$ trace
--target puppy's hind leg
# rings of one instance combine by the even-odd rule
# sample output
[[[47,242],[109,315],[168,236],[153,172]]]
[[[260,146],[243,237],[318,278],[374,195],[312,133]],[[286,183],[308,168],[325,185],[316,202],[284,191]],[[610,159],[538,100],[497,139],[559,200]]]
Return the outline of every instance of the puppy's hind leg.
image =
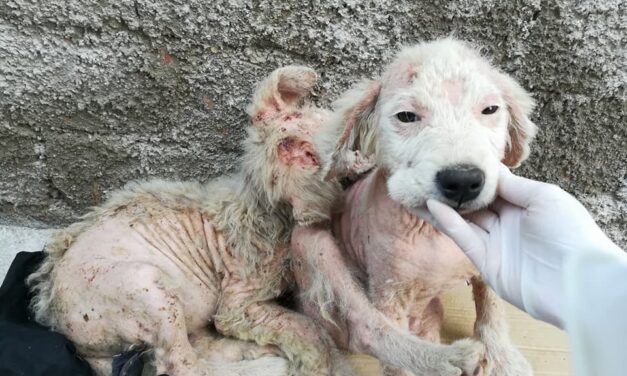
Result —
[[[502,303],[493,291],[478,277],[474,277],[472,281],[477,317],[474,330],[476,338],[486,345],[489,372],[488,375],[493,376],[528,376],[533,375],[533,370],[528,362],[516,347],[512,343],[508,333],[508,326],[506,321]]]
[[[221,304],[219,312],[215,317],[215,325],[220,333],[245,340],[253,340],[261,345],[272,344],[278,346],[290,361],[289,374],[303,376],[322,376],[329,375],[331,371],[330,366],[329,341],[322,330],[311,320],[305,316],[291,311],[269,302],[255,302],[254,298],[241,293],[241,285],[234,295],[228,294]]]
[[[184,310],[182,305],[175,293],[165,288],[160,284],[168,278],[159,268],[146,264],[118,264],[115,274],[103,276],[99,283],[103,286],[109,286],[110,291],[116,295],[111,297],[126,309],[119,309],[123,313],[118,315],[122,320],[115,320],[119,327],[117,331],[127,343],[142,343],[147,344],[153,349],[157,374],[168,374],[180,376],[191,376],[210,375],[205,372],[201,372],[197,367],[197,358],[188,339]],[[122,275],[133,276],[133,281],[128,281],[118,277]]]
[[[419,337],[434,343],[440,343],[440,333],[444,317],[444,309],[440,299],[437,297],[431,299],[425,308],[418,310],[413,309],[410,311],[409,326],[410,332]]]
[[[150,348],[154,357],[153,364],[157,375],[165,374],[180,376],[259,376],[257,369],[275,370],[266,374],[280,376],[285,374],[285,361],[281,359],[255,363],[257,361],[232,363],[222,362],[207,362],[199,360],[188,338],[184,308],[176,293],[176,289],[164,288],[163,281],[168,281],[168,276],[155,266],[141,263],[121,263],[112,266],[109,272],[101,274],[94,282],[99,292],[100,307],[107,306],[103,313],[105,317],[86,319],[80,317],[73,322],[77,328],[80,324],[84,333],[95,333],[103,332],[101,325],[106,327],[107,338],[116,338],[117,345],[145,344]],[[95,340],[101,342],[95,334],[88,338],[75,338],[78,349],[96,349]],[[90,359],[92,365],[96,365],[99,373],[108,371],[105,362],[100,360]]]

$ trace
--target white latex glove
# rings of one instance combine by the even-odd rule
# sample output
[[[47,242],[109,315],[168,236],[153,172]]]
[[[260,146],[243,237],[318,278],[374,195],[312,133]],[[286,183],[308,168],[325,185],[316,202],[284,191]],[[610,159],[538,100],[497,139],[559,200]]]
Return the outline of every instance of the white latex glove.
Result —
[[[527,179],[514,175],[502,164],[500,172],[497,191],[499,197],[489,208],[470,214],[465,221],[453,208],[434,200],[428,200],[427,205],[432,218],[426,220],[435,220],[434,225],[453,239],[474,263],[487,283],[503,298],[538,319],[563,327],[564,273],[565,262],[570,255],[587,250],[609,250],[618,249],[599,228],[585,208],[572,196],[556,186]]]

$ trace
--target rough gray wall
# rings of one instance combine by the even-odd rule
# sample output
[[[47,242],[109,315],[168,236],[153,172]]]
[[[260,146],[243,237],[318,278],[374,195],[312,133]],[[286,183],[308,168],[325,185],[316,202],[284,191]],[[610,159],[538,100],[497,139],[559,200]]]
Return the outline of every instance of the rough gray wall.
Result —
[[[452,34],[484,46],[486,53],[536,95],[539,105],[534,117],[542,130],[522,174],[558,183],[586,202],[613,237],[625,246],[627,222],[627,149],[625,115],[626,47],[626,3],[620,0],[549,1],[531,0],[464,0],[455,2],[403,0],[358,1],[354,0],[311,1],[103,0],[1,0],[0,5],[0,222],[44,227],[66,223],[130,179],[149,176],[204,179],[234,169],[240,151],[239,144],[246,122],[243,110],[254,83],[277,66],[294,63],[311,65],[323,75],[318,94],[323,105],[360,77],[376,75],[401,45]]]

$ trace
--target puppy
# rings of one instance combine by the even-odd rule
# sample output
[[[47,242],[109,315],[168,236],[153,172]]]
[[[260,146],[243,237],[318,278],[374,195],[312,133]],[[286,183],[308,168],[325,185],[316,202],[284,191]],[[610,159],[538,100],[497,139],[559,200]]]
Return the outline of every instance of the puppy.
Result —
[[[520,376],[533,374],[529,364],[510,341],[500,302],[479,278],[477,270],[454,242],[416,215],[430,198],[439,200],[465,213],[487,206],[495,197],[499,164],[516,167],[527,157],[536,126],[528,119],[534,101],[512,78],[494,68],[471,47],[452,38],[408,47],[398,55],[379,79],[366,81],[349,91],[337,102],[334,125],[318,139],[321,145],[333,145],[322,155],[330,155],[328,177],[337,175],[335,167],[353,149],[374,160],[378,167],[346,189],[343,212],[333,218],[330,230],[322,226],[299,227],[294,231],[292,239],[297,281],[300,288],[302,309],[326,327],[340,347],[373,355],[384,363],[383,372],[386,376],[429,375],[477,375]],[[439,296],[444,292],[467,281],[472,281],[477,313],[475,340],[465,339],[449,345],[439,345],[443,309]]]
[[[273,303],[289,282],[288,246],[293,225],[328,220],[331,209],[340,195],[339,184],[322,180],[320,158],[313,145],[313,137],[329,119],[329,111],[298,105],[315,84],[316,74],[309,68],[293,66],[275,70],[257,89],[249,109],[252,124],[248,129],[240,172],[232,177],[222,177],[205,184],[156,180],[132,183],[116,193],[103,205],[94,209],[81,221],[60,232],[46,248],[47,259],[28,280],[35,295],[32,307],[37,321],[65,334],[100,375],[111,374],[111,356],[137,345],[145,345],[153,350],[156,373],[176,376],[227,375],[328,375],[332,373],[331,360],[332,342],[311,319]],[[288,360],[267,358],[228,364],[219,359],[240,360],[276,351],[241,341],[241,347],[221,346],[223,353],[216,356],[207,327],[210,323],[220,334],[264,345],[275,345]]]

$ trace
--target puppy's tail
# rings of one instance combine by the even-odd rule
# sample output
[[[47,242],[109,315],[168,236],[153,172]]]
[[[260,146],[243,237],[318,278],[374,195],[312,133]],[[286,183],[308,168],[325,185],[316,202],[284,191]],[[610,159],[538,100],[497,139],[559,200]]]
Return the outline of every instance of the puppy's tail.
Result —
[[[251,360],[244,360],[232,363],[217,363],[205,361],[202,362],[202,367],[205,371],[203,374],[226,376],[288,376],[288,363],[286,359],[279,357],[269,356]]]

